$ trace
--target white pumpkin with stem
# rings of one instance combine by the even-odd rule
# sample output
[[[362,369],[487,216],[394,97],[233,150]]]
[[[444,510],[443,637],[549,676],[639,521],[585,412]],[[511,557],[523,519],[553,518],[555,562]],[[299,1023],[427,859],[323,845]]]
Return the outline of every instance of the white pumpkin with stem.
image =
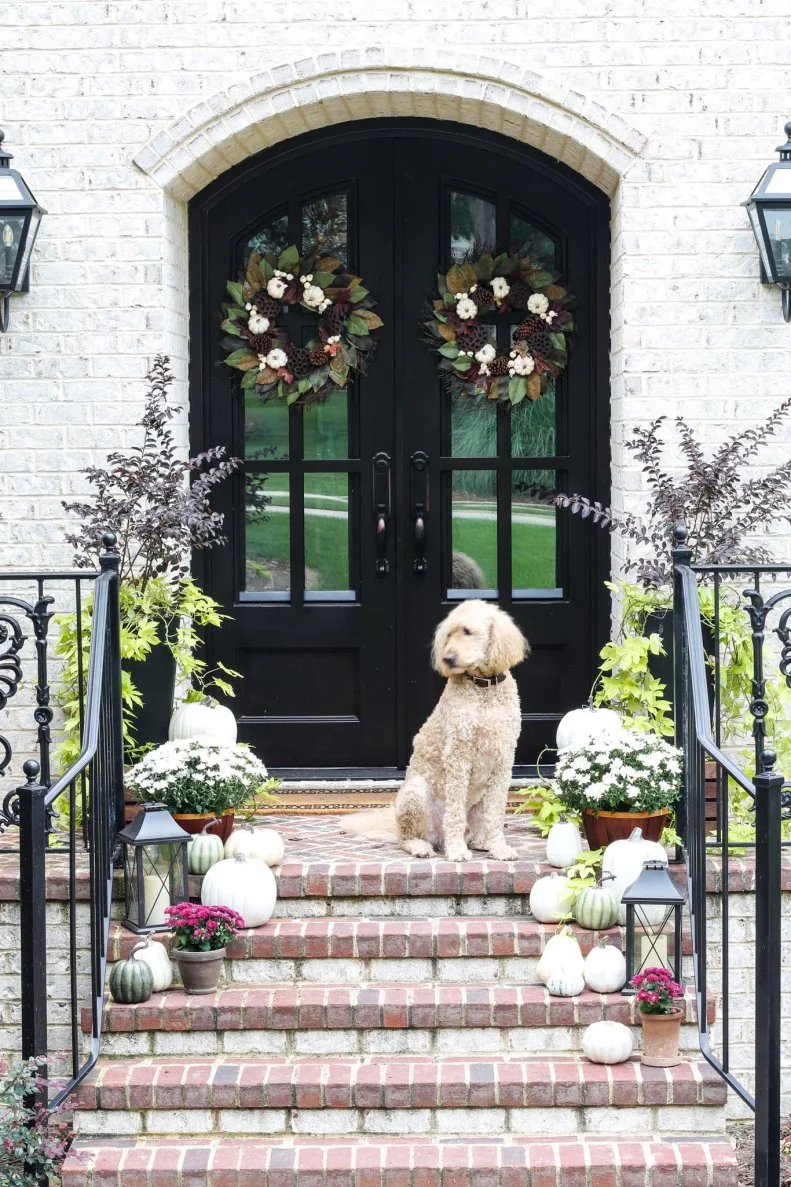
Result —
[[[552,826],[547,838],[546,849],[546,856],[548,864],[556,868],[565,869],[575,864],[583,850],[582,838],[578,829],[575,825],[564,818]]]
[[[536,971],[539,981],[546,986],[550,978],[562,975],[582,977],[584,972],[584,962],[579,944],[569,927],[564,927],[547,941]]]
[[[200,701],[183,703],[175,711],[170,722],[168,736],[169,741],[184,740],[194,738],[229,745],[237,744],[237,723],[232,711],[209,696]]]
[[[267,864],[257,860],[247,860],[245,854],[238,852],[234,858],[224,860],[211,867],[204,879],[201,889],[201,903],[206,906],[227,906],[240,914],[248,928],[255,928],[267,922],[272,917],[277,897],[277,884],[274,876]]]
[[[134,946],[131,951],[131,958],[147,965],[151,972],[153,981],[153,992],[161,992],[170,988],[173,981],[173,967],[167,951],[164,945],[147,937],[144,941]]]
[[[279,865],[282,861],[285,848],[283,840],[279,833],[272,829],[255,827],[249,823],[233,830],[225,843],[224,856],[229,859],[234,857],[239,853],[243,853],[247,859],[260,861],[271,867]]]
[[[602,874],[612,876],[607,886],[618,895],[619,902],[624,893],[636,880],[642,872],[644,861],[659,861],[666,865],[668,861],[666,851],[659,843],[644,840],[641,829],[635,828],[628,839],[616,840],[606,847],[602,860]],[[664,917],[665,911],[664,907],[648,907],[640,909],[647,923],[660,924]],[[619,922],[623,925],[626,921],[626,909],[622,904],[619,909]]]
[[[582,745],[604,736],[618,737],[625,729],[619,716],[614,710],[594,707],[590,705],[567,712],[557,726],[556,745],[558,751]]]
[[[603,938],[588,954],[584,963],[584,977],[587,987],[597,993],[615,993],[622,989],[626,982],[626,963],[623,953]]]
[[[585,1057],[592,1062],[604,1064],[615,1064],[624,1062],[631,1057],[634,1047],[634,1041],[631,1030],[625,1025],[614,1021],[602,1020],[588,1026],[582,1036],[582,1047]]]
[[[529,897],[529,907],[534,918],[540,923],[558,923],[570,914],[574,896],[568,878],[558,873],[554,873],[538,879],[534,884]]]

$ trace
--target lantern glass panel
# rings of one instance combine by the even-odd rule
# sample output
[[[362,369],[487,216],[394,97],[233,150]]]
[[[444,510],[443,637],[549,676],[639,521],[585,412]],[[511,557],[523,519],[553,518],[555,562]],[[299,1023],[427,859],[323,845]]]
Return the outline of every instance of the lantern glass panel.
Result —
[[[756,206],[750,205],[748,211],[753,231],[759,250],[762,266],[767,280],[773,277],[773,266],[768,254],[766,242],[764,236],[763,228],[758,210]]]
[[[675,977],[678,971],[674,969],[669,950],[672,941],[672,928],[667,927],[672,922],[676,909],[672,906],[664,907],[664,915],[657,915],[661,909],[656,906],[646,907],[635,903],[634,908],[634,967],[632,975],[642,973],[646,968],[657,967],[667,968]]]
[[[126,862],[127,918],[134,927],[143,930],[167,929],[168,925],[165,910],[168,906],[185,900],[188,896],[188,888],[185,884],[184,873],[183,846],[180,842],[128,846]]]
[[[18,292],[21,288],[25,279],[41,221],[41,211],[38,209],[34,209],[31,214],[31,219],[25,244],[16,279],[16,288]]]
[[[784,206],[765,205],[762,209],[766,227],[769,249],[772,254],[774,265],[771,271],[779,282],[791,282],[791,208]]]
[[[22,240],[26,218],[25,214],[0,215],[0,291],[8,291],[12,289],[16,263],[22,244]]]

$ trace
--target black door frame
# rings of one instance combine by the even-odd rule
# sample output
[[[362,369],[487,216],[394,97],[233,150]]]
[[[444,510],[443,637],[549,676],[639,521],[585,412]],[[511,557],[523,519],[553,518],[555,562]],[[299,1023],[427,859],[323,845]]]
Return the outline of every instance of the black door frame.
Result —
[[[609,198],[567,166],[552,160],[537,150],[502,135],[477,128],[432,120],[385,117],[330,127],[295,137],[263,151],[227,171],[192,199],[189,205],[189,309],[190,325],[189,388],[190,440],[193,451],[207,447],[208,441],[208,407],[203,395],[208,389],[208,369],[218,364],[205,333],[208,216],[215,205],[254,175],[263,163],[287,167],[289,160],[314,148],[342,146],[345,141],[379,137],[384,126],[391,137],[430,132],[473,149],[484,142],[499,153],[564,186],[589,210],[589,240],[592,300],[589,316],[592,345],[588,380],[593,403],[591,455],[596,478],[590,494],[606,504],[610,494],[609,285],[610,273]],[[609,542],[604,537],[595,551],[589,608],[593,642],[589,658],[592,681],[599,648],[609,636],[610,608],[603,585],[610,572]],[[372,771],[337,769],[314,771],[300,767],[299,775],[341,778],[376,774],[386,778],[396,773],[391,767]],[[196,579],[206,588],[213,559],[211,552],[194,554],[192,568]],[[397,652],[399,698],[407,697],[403,675],[405,656]],[[515,768],[517,775],[528,776],[535,768]],[[403,721],[404,705],[398,705],[398,718]]]

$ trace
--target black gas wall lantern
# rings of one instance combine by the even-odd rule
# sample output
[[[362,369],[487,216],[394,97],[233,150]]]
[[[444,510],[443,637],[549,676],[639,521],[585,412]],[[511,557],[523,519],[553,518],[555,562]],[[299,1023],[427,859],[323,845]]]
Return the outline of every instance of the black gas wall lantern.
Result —
[[[8,329],[10,294],[27,290],[30,259],[42,216],[47,213],[37,202],[27,185],[18,172],[9,166],[13,156],[3,146],[4,134],[0,130],[0,333]]]
[[[750,197],[743,205],[747,208],[760,256],[762,282],[777,284],[781,291],[783,316],[786,322],[791,322],[791,120],[784,127],[787,140],[784,145],[778,146],[779,160],[770,164]]]

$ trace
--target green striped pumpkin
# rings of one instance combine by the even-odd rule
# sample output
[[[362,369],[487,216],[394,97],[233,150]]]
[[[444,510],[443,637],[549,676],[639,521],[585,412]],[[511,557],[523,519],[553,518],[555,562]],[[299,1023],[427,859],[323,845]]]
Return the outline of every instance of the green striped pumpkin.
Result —
[[[199,875],[205,875],[212,866],[224,859],[224,847],[222,839],[218,836],[207,832],[208,828],[217,821],[212,821],[204,827],[201,833],[193,837],[188,846],[188,862],[190,874]]]
[[[612,927],[617,920],[619,911],[619,899],[616,893],[606,886],[594,886],[583,889],[577,896],[573,909],[573,914],[575,921],[584,928],[591,930],[600,930]]]
[[[149,999],[153,991],[153,976],[151,968],[141,960],[130,959],[116,962],[113,966],[109,980],[110,993],[115,1001],[124,1004],[133,1004],[143,1002]]]

